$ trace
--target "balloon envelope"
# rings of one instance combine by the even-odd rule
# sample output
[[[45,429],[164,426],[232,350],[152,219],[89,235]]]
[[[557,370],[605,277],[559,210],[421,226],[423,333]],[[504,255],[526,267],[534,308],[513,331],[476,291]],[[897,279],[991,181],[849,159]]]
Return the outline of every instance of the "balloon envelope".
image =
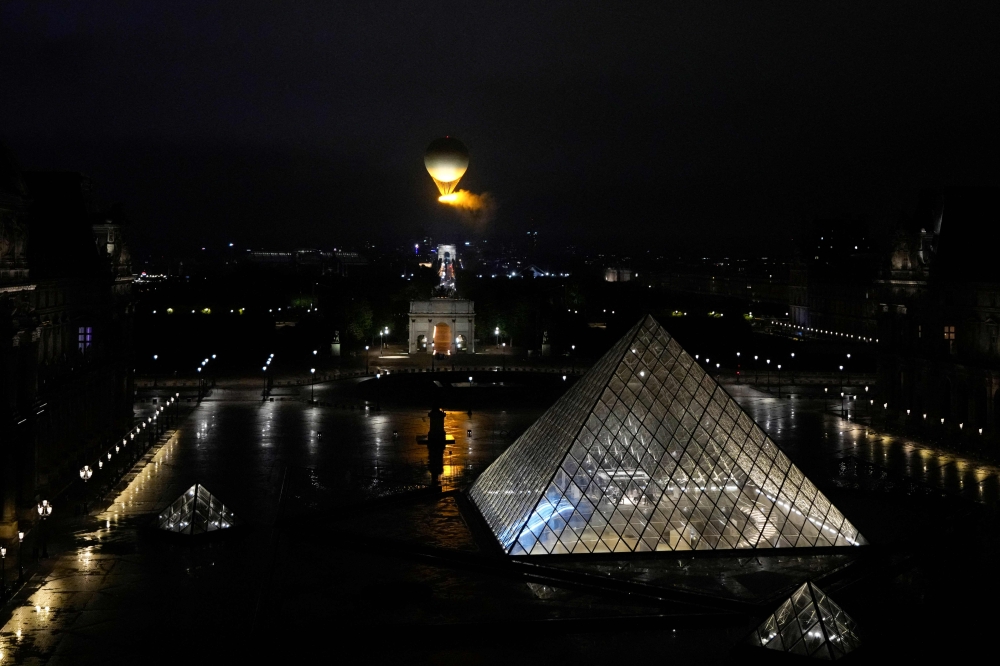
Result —
[[[468,150],[462,142],[452,137],[445,137],[434,140],[425,151],[424,160],[426,169],[436,184],[441,194],[445,195],[451,193],[468,168],[469,160]]]

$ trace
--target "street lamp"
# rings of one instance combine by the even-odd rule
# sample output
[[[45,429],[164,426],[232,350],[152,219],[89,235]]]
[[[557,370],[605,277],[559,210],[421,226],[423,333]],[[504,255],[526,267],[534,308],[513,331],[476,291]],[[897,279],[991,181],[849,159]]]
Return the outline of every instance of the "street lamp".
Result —
[[[369,345],[365,346],[366,355],[365,360],[366,364],[365,369],[366,367],[365,375],[367,376],[369,372]]]
[[[81,478],[86,483],[91,477],[93,473],[92,469],[88,466],[84,465],[79,472]]]
[[[49,517],[52,513],[54,508],[52,504],[50,504],[48,500],[42,500],[42,502],[37,506],[37,510],[40,516],[43,521]]]
[[[264,383],[262,391],[262,399],[266,399],[267,395],[267,377],[266,375],[267,367],[266,363],[262,368],[264,380]]]
[[[758,384],[758,366],[757,362],[759,357],[757,356],[759,355],[754,355],[754,362],[755,382],[755,386],[759,385]]]
[[[19,578],[19,582],[23,580],[23,541],[25,535],[23,531],[18,531],[18,556]]]
[[[0,598],[6,597],[5,559],[7,550],[5,546],[0,545]]]
[[[501,353],[503,370],[505,371],[505,357],[504,352],[506,345],[506,343],[502,343],[501,346]]]
[[[776,365],[777,371],[778,396],[780,399],[781,397],[781,390],[780,371],[782,367],[781,363]]]
[[[766,359],[767,369],[767,388],[769,392],[770,386],[770,378],[769,371],[771,359]]]
[[[571,346],[571,374],[575,374],[575,344]]]
[[[737,383],[741,383],[741,369],[740,358],[741,354],[738,350],[736,353],[737,359],[737,366],[736,371]]]
[[[842,365],[839,366],[840,374],[840,383],[841,391],[843,391],[844,387],[844,374],[843,376],[844,366]]]
[[[311,367],[310,371],[311,375],[311,396],[310,403],[315,403],[314,396],[315,374],[316,369]]]
[[[46,522],[53,512],[53,507],[47,500],[44,500],[36,507],[39,514],[41,523],[39,527],[39,539],[41,542],[41,554],[43,558],[48,557],[47,552],[47,526]]]

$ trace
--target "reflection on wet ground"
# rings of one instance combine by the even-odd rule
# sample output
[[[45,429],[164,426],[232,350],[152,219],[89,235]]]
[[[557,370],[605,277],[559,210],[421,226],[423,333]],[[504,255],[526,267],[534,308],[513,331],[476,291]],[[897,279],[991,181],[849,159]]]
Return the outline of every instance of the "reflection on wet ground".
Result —
[[[766,599],[779,600],[782,594],[787,594],[807,580],[815,579],[852,561],[852,554],[792,555],[757,558],[742,553],[743,557],[727,558],[659,558],[590,562],[579,560],[563,563],[555,562],[551,566],[597,575],[610,576],[646,585],[680,589],[697,594],[756,603]]]
[[[317,503],[360,504],[375,497],[427,487],[426,451],[415,439],[427,431],[426,409],[386,410],[315,407],[297,400],[273,402],[206,402],[196,408],[174,437],[149,456],[146,464],[127,475],[124,489],[96,513],[81,519],[60,514],[60,536],[52,539],[51,550],[62,554],[42,562],[36,575],[9,605],[10,613],[0,630],[1,663],[111,663],[125,659],[132,650],[148,650],[157,625],[170,626],[180,618],[194,626],[211,626],[223,635],[243,635],[251,627],[261,590],[262,569],[295,566],[291,561],[269,561],[271,527],[277,514],[286,468],[303,472],[305,483],[321,488],[325,475],[352,474],[357,482],[348,486],[357,491],[347,500],[341,491]],[[444,483],[450,487],[495,458],[539,413],[538,409],[512,413],[499,409],[487,412],[449,413],[445,428],[457,441],[446,453]],[[248,525],[214,541],[186,541],[178,535],[161,535],[150,525],[154,516],[197,481],[245,518]],[[388,538],[406,538],[409,524],[428,526],[442,547],[475,549],[451,500],[443,502],[439,509],[415,507],[412,519],[385,525]],[[160,649],[166,654],[187,644],[183,637],[164,641]],[[378,510],[373,521],[360,520],[362,525],[378,525]],[[381,575],[371,570],[372,581]]]
[[[837,475],[829,463],[838,459],[854,458],[877,468],[874,473],[908,479],[918,484],[973,501],[994,505],[1000,498],[1000,467],[905,437],[889,434],[855,421],[844,419],[836,415],[840,408],[840,401],[778,399],[748,388],[729,385],[728,389],[741,404],[777,443],[809,474],[808,467],[812,466],[828,477]]]
[[[351,399],[354,384],[317,386],[317,399],[344,407],[310,406],[300,399],[207,401],[196,408],[177,433],[130,476],[124,490],[99,511],[85,518],[62,517],[62,535],[52,543],[62,554],[47,561],[10,606],[11,613],[0,630],[0,649],[9,663],[112,663],[149,648],[153,636],[162,638],[162,654],[185,648],[183,635],[161,630],[179,622],[210,627],[224,635],[243,636],[250,630],[295,628],[303,645],[314,646],[335,618],[338,626],[375,627],[405,633],[405,627],[460,626],[468,636],[486,636],[498,630],[531,634],[530,623],[559,623],[572,646],[561,651],[541,639],[528,641],[537,656],[589,658],[617,652],[601,645],[590,624],[572,624],[597,618],[620,631],[643,627],[634,645],[698,656],[698,639],[734,645],[746,624],[714,616],[710,626],[684,628],[681,617],[693,618],[690,604],[633,594],[616,594],[567,579],[555,586],[542,577],[530,581],[492,565],[470,564],[468,558],[486,558],[480,533],[466,521],[456,499],[428,494],[427,451],[415,438],[428,431],[427,408],[384,405],[380,411]],[[887,508],[856,492],[837,464],[848,456],[964,499],[990,503],[998,499],[998,470],[903,438],[887,436],[831,414],[832,403],[776,398],[735,385],[730,391],[802,469],[856,520],[874,544],[890,532],[875,516]],[[599,578],[610,573],[623,581],[743,600],[759,599],[841,563],[845,556],[757,558],[737,559],[565,562],[559,566]],[[491,462],[557,397],[555,393],[533,406],[448,412],[446,430],[456,441],[445,453],[444,490],[466,484]],[[159,533],[150,526],[153,517],[197,481],[247,522],[221,539],[193,541]],[[481,653],[467,641],[450,646],[418,636],[398,649],[399,655]],[[380,645],[371,655],[387,654],[394,648]]]
[[[478,551],[479,547],[466,524],[454,497],[431,497],[425,500],[408,501],[404,503],[374,507],[348,513],[337,521],[336,527],[352,534],[383,540],[393,540],[435,547],[468,551]]]

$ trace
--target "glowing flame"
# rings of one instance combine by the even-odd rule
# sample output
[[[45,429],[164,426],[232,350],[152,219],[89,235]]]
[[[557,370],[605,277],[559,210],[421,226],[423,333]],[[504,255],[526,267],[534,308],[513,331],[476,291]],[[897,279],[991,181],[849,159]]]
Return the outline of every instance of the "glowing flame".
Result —
[[[490,206],[490,200],[488,195],[478,195],[465,190],[460,190],[455,192],[444,194],[439,197],[440,202],[470,211],[482,211]]]

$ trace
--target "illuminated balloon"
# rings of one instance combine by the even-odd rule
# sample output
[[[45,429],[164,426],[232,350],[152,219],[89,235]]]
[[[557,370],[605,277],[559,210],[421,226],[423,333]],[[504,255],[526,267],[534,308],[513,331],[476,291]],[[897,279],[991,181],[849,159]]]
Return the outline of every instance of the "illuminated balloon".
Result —
[[[434,140],[425,151],[424,160],[426,169],[436,184],[442,196],[452,193],[460,180],[467,170],[469,162],[469,152],[463,143],[457,139],[450,137],[445,137]]]

